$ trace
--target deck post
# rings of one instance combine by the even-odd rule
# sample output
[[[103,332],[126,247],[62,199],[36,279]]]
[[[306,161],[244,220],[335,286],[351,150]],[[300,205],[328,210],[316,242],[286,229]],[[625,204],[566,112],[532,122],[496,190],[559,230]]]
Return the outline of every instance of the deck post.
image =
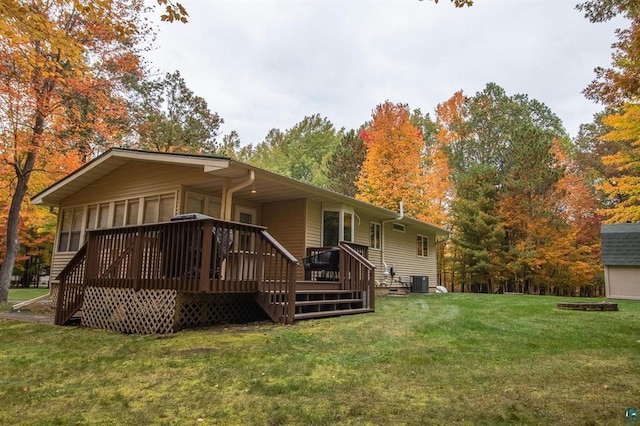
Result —
[[[257,283],[258,287],[258,291],[264,291],[264,282],[265,278],[264,267],[264,258],[266,255],[266,248],[262,238],[256,238],[256,252],[257,254],[255,262],[254,273],[254,278]]]
[[[296,275],[295,264],[287,261],[287,266],[289,270],[288,276],[287,291],[288,291],[287,296],[287,318],[286,323],[290,324],[294,323],[295,312],[296,292]]]
[[[134,242],[133,255],[131,269],[133,281],[133,288],[137,290],[141,289],[141,281],[143,258],[143,236],[144,230],[142,227],[138,227],[135,238]]]
[[[374,272],[375,271],[372,270],[368,271],[369,277],[369,308],[373,310],[375,310],[375,281]]]
[[[88,233],[86,245],[86,259],[85,264],[84,279],[85,283],[94,278],[98,278],[97,267],[98,263],[99,249],[97,242],[97,238]]]
[[[210,274],[211,266],[211,260],[213,236],[213,220],[207,220],[203,222],[203,232],[201,256],[201,260],[200,264],[201,266],[199,280],[199,290],[203,292],[209,290],[209,284],[211,281]]]

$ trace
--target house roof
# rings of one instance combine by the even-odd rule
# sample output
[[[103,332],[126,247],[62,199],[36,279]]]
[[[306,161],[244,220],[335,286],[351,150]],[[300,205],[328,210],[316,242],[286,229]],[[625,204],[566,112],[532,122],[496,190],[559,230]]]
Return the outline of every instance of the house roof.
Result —
[[[601,229],[602,257],[602,263],[605,265],[634,266],[640,266],[640,223],[624,223],[622,224],[602,224]]]
[[[153,152],[118,148],[112,148],[33,197],[32,202],[37,205],[58,206],[66,198],[120,167],[132,161],[154,162],[162,164],[201,168],[203,172],[224,178],[232,182],[236,180],[245,180],[249,171],[255,172],[254,184],[236,193],[236,195],[249,197],[258,202],[268,202],[281,201],[286,198],[308,198],[321,201],[331,201],[351,205],[357,210],[370,213],[383,220],[395,220],[406,225],[426,228],[440,236],[448,236],[449,232],[436,226],[407,217],[400,218],[396,212],[296,180],[225,157],[172,153]],[[203,180],[202,185],[210,189],[215,183],[210,180]]]

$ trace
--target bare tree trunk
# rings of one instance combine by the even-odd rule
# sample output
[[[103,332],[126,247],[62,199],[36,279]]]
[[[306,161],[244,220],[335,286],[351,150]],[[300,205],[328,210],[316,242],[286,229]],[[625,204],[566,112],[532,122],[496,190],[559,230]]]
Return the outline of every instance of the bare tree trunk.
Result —
[[[10,285],[13,269],[19,249],[19,243],[18,239],[20,218],[20,212],[23,200],[26,196],[31,173],[35,165],[36,159],[36,151],[33,149],[27,153],[25,162],[22,164],[16,159],[14,166],[16,172],[17,182],[16,188],[12,198],[7,222],[6,249],[4,261],[0,267],[0,302],[6,302],[8,299],[8,292]],[[37,125],[39,120],[35,120]]]

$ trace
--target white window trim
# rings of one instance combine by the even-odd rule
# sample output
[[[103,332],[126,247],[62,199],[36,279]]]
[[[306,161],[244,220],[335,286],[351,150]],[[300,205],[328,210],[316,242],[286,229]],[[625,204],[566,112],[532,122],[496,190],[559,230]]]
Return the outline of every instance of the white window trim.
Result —
[[[427,247],[426,254],[420,254],[416,253],[416,256],[422,258],[428,258],[429,256],[429,249],[430,243],[429,245],[429,240],[428,236],[421,234],[416,234],[416,239],[419,238],[425,239],[427,243]]]
[[[356,217],[355,212],[353,209],[342,207],[323,207],[321,217],[321,227],[320,242],[322,246],[324,243],[324,216],[325,212],[339,212],[338,237],[338,242],[345,241],[344,236],[344,215],[349,213],[352,217],[351,232],[351,238],[350,242],[355,242],[355,221]]]
[[[54,253],[74,253],[79,250],[86,238],[86,229],[85,225],[87,221],[88,209],[89,205],[78,205],[74,206],[69,206],[58,209],[58,224],[56,230],[56,235],[54,243]],[[78,250],[68,250],[71,239],[71,230],[67,231],[69,235],[68,238],[66,250],[60,250],[59,244],[62,233],[63,233],[62,228],[63,225],[62,220],[64,210],[73,212],[73,210],[82,208],[82,216],[80,228],[79,243]]]
[[[369,245],[370,249],[375,250],[381,250],[382,246],[382,225],[380,222],[370,221],[369,233],[371,234],[371,228],[372,226],[376,226],[378,230],[378,247],[371,245],[371,235],[369,235],[370,243]]]
[[[128,211],[128,202],[132,200],[138,200],[138,210],[136,223],[128,226],[133,226],[142,225],[144,210],[144,200],[151,197],[169,195],[173,195],[173,210],[175,214],[177,204],[178,196],[177,190],[145,194],[138,197],[130,197],[99,201],[78,205],[67,206],[61,207],[58,211],[58,223],[56,229],[56,237],[54,243],[54,253],[74,253],[78,250],[71,251],[63,250],[59,250],[59,240],[62,230],[62,214],[63,210],[72,210],[80,208],[83,210],[80,234],[80,245],[78,249],[86,242],[87,225],[89,207],[109,204],[109,212],[108,227],[103,229],[108,229],[113,228],[113,221],[115,213],[115,204],[118,202],[125,202],[125,215],[123,221],[126,227]],[[96,222],[98,216],[96,214]]]

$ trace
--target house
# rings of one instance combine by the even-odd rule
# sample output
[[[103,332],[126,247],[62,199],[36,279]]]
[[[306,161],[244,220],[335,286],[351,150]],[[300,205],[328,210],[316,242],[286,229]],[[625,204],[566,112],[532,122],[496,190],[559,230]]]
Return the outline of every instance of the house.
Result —
[[[606,294],[607,298],[640,300],[640,223],[625,223],[621,224],[602,224],[601,229],[602,253],[602,262],[604,266]]]
[[[165,299],[174,311],[180,307],[192,311],[193,322],[164,318],[165,329],[175,330],[183,326],[201,325],[218,316],[215,309],[251,315],[241,295],[253,297],[267,311],[265,305],[278,305],[270,315],[272,319],[287,322],[308,317],[373,310],[375,297],[373,289],[365,288],[370,283],[376,286],[415,282],[414,290],[425,291],[437,285],[436,241],[448,237],[447,231],[392,211],[304,183],[224,157],[152,152],[113,148],[32,198],[32,203],[58,209],[58,226],[51,268],[52,285],[59,287],[58,312],[64,304],[69,311],[56,318],[59,323],[67,322],[72,311],[82,308],[85,323],[101,327],[119,329],[113,323],[115,317],[129,317],[123,310],[156,312]],[[197,294],[223,294],[228,298],[186,303]],[[326,269],[319,260],[331,255],[341,265]],[[201,213],[190,221],[169,221],[172,217],[186,213]],[[221,235],[231,236],[224,258],[220,257]],[[334,287],[337,293],[317,295],[321,281],[326,291]],[[112,312],[102,318],[91,318],[92,310]],[[275,282],[281,287],[268,287],[269,297],[256,295]],[[335,296],[354,302],[334,303],[327,301]],[[159,296],[161,290],[172,290],[171,296]],[[199,269],[187,277],[186,267]],[[148,320],[153,330],[159,320]],[[290,295],[306,289],[312,293]],[[227,303],[237,308],[219,308]],[[196,235],[187,241],[183,235]]]

